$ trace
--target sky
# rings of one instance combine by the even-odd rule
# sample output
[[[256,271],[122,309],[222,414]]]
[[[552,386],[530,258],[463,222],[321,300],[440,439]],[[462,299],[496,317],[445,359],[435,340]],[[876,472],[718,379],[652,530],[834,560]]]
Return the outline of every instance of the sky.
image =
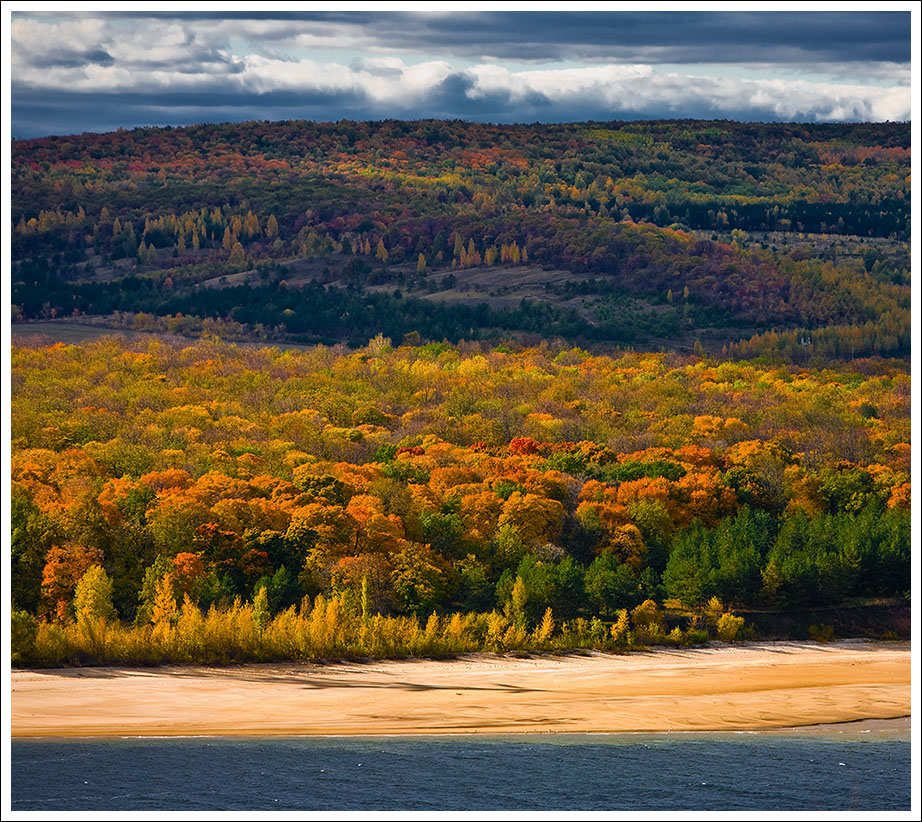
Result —
[[[516,4],[263,4],[256,6],[164,3],[100,4],[104,11],[69,11],[71,4],[5,3],[6,61],[10,98],[10,133],[13,139],[159,125],[252,120],[359,120],[440,118],[495,122],[549,122],[651,118],[708,118],[768,121],[878,121],[911,119],[911,3],[842,4],[720,4],[705,12],[693,4],[572,4],[568,6]]]

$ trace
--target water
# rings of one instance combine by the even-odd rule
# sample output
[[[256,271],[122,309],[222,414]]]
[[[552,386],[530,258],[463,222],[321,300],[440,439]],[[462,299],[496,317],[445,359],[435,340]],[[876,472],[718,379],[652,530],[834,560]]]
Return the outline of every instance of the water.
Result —
[[[11,810],[175,810],[324,811],[541,810],[910,810],[910,741],[878,735],[837,737],[760,734],[622,734],[593,736],[577,735],[511,737],[217,738],[70,740],[13,740],[11,752]]]

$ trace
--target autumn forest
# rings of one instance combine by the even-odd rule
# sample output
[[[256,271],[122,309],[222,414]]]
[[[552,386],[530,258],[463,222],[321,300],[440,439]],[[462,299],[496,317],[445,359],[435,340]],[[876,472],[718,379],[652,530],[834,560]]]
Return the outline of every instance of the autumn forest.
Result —
[[[14,663],[35,665],[305,659],[593,648],[613,650],[782,634],[823,639],[845,629],[887,638],[903,634],[910,589],[910,421],[909,124],[806,125],[687,121],[496,126],[459,122],[288,122],[152,128],[12,143],[11,576]],[[43,337],[64,326],[87,333],[71,345]]]

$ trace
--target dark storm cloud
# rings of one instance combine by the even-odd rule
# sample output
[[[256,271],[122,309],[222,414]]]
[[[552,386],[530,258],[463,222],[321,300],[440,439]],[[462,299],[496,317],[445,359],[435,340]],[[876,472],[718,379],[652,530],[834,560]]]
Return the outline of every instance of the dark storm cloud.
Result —
[[[530,92],[518,101],[506,88],[470,96],[476,87],[471,76],[459,71],[449,75],[429,92],[425,100],[421,100],[411,116],[418,119],[426,118],[425,111],[438,111],[437,117],[444,119],[457,118],[489,122],[530,122],[547,119],[548,112],[554,104],[549,98],[538,92]],[[579,106],[584,113],[591,111],[602,112],[604,107]],[[574,119],[566,116],[551,118],[558,121]],[[575,119],[593,119],[588,116],[582,116]]]
[[[39,96],[14,94],[13,139],[23,139],[51,134],[73,134],[91,131],[101,132],[124,128],[254,120],[308,119],[312,120],[367,119],[369,101],[363,94],[280,91],[263,94],[236,94],[213,89],[209,94],[164,92],[139,95],[133,92],[111,93],[81,93],[53,92]]]
[[[102,49],[96,49],[86,52],[72,51],[61,49],[53,54],[37,55],[32,57],[31,64],[36,67],[41,68],[61,67],[66,68],[76,68],[88,65],[110,66],[115,63],[115,59],[106,51]]]
[[[910,12],[838,11],[782,11],[556,12],[515,11],[446,13],[442,14],[361,11],[291,12],[121,12],[109,16],[158,17],[189,20],[250,20],[291,22],[291,29],[265,34],[266,39],[282,38],[319,24],[334,25],[359,32],[381,47],[472,57],[488,56],[505,60],[592,59],[674,63],[717,62],[778,63],[803,62],[910,61]]]
[[[143,54],[132,60],[131,67],[137,71],[158,71],[175,72],[185,74],[199,74],[205,72],[210,75],[219,75],[236,74],[243,70],[243,66],[233,61],[226,56],[212,50],[200,50],[180,59],[149,59]]]
[[[656,13],[553,12],[524,14],[511,11],[454,17],[450,22],[426,19],[402,31],[392,24],[391,34],[419,49],[443,46],[479,51],[504,59],[545,59],[550,56],[564,59],[576,56],[647,62],[787,62],[793,59],[817,61],[909,60],[909,13],[798,13],[684,12]],[[375,20],[376,28],[387,21]]]

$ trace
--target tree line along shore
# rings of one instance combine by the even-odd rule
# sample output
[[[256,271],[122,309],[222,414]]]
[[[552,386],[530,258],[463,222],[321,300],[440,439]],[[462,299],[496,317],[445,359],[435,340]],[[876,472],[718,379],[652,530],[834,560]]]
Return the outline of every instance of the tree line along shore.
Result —
[[[359,350],[321,346],[302,351],[237,346],[214,338],[192,344],[158,339],[15,348],[12,353],[12,576],[14,655],[17,664],[200,661],[418,654],[440,656],[475,650],[624,649],[641,645],[752,637],[765,620],[743,620],[734,612],[802,614],[787,628],[792,635],[828,638],[835,633],[820,608],[906,603],[910,564],[909,378],[894,361],[869,361],[839,370],[724,362],[662,354],[595,355],[566,345],[525,348],[480,343],[396,345],[380,335]],[[900,635],[900,616],[865,623],[865,631],[882,638]]]

